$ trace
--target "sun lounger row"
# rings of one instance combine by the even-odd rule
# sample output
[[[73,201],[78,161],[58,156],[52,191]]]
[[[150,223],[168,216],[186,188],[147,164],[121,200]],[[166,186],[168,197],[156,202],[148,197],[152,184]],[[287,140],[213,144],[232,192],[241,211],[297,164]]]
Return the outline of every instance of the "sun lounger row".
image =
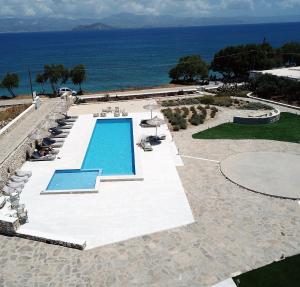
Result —
[[[120,108],[119,107],[115,107],[115,109],[113,109],[110,107],[102,109],[102,112],[100,113],[100,117],[106,117],[108,113],[113,113],[114,115],[114,117],[118,117],[122,116],[124,117],[128,116],[128,112],[124,110],[120,110]]]
[[[50,161],[54,160],[59,152],[59,150],[63,145],[65,139],[69,134],[71,129],[76,121],[78,117],[73,117],[63,114],[63,118],[56,120],[57,126],[50,128],[49,129],[50,136],[43,139],[41,143],[36,145],[36,148],[29,160],[32,161]]]
[[[26,222],[28,218],[27,211],[24,204],[20,204],[19,200],[20,198],[20,194],[25,185],[28,181],[32,174],[30,171],[17,170],[9,179],[7,183],[3,186],[2,190],[2,194],[0,196],[0,208],[1,212],[5,207],[5,216],[15,217],[19,218],[21,224]]]

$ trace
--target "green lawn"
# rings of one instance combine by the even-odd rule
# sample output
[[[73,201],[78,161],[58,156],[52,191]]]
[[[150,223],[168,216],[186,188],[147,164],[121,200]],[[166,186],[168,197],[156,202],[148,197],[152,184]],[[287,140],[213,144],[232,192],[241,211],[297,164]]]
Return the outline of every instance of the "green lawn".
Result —
[[[238,287],[291,287],[300,286],[300,254],[281,261],[273,263],[264,267],[248,272],[234,278],[233,279]]]
[[[199,139],[261,139],[283,141],[300,143],[300,116],[295,114],[287,113],[281,113],[281,117],[279,121],[275,123],[260,125],[245,125],[232,123],[228,123],[222,124],[216,127],[194,134],[192,138]]]

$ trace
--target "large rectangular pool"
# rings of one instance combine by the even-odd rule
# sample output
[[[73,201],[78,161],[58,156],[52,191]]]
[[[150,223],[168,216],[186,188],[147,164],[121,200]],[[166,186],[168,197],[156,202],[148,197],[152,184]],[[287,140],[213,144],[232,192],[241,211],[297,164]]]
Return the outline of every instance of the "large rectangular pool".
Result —
[[[135,175],[135,160],[134,151],[133,128],[132,119],[128,118],[123,119],[98,119],[96,122],[82,165],[81,169],[102,169],[102,176],[125,175]]]

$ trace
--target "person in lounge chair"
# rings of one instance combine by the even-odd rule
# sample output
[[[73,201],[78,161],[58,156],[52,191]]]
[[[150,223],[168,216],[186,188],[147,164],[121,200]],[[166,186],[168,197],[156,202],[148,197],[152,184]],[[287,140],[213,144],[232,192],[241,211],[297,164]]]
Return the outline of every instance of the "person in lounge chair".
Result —
[[[55,159],[56,157],[55,155],[46,153],[45,151],[34,151],[29,160],[32,161],[50,161]]]
[[[49,132],[53,135],[51,136],[58,137],[63,137],[63,138],[67,137],[68,133],[64,131],[60,130],[56,128],[51,128],[50,130],[49,128]]]

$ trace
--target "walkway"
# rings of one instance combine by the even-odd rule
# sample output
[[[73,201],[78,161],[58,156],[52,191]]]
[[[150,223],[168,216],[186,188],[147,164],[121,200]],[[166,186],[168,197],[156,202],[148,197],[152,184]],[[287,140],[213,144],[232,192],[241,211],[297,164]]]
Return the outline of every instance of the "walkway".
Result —
[[[41,107],[37,110],[34,111],[23,120],[19,122],[17,126],[8,133],[0,137],[0,147],[1,145],[0,154],[0,166],[8,156],[25,140],[28,136],[44,119],[45,115],[57,107],[60,100],[56,99],[43,100]]]

